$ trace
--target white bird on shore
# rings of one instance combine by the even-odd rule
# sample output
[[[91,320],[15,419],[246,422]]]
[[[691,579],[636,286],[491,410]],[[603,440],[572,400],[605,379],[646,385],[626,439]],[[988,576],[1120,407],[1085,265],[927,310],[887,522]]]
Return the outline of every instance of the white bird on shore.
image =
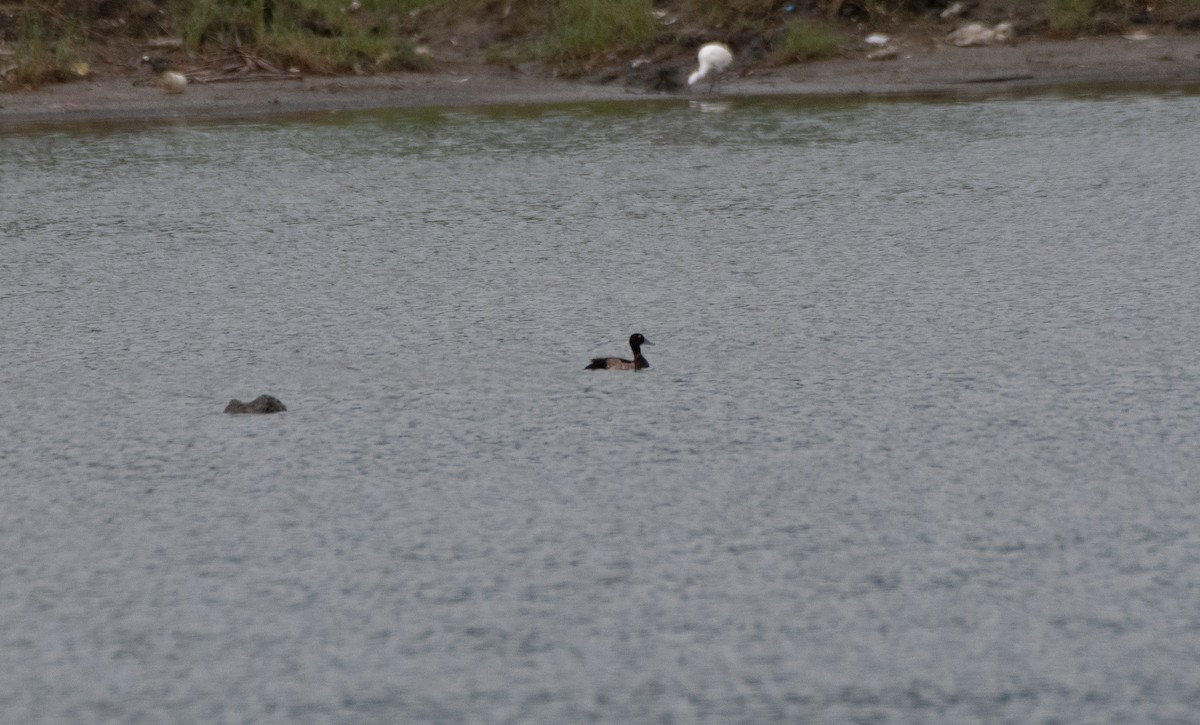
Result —
[[[712,42],[702,46],[698,53],[699,68],[689,76],[687,85],[691,86],[707,77],[710,81],[709,93],[714,90],[721,74],[732,64],[733,55],[729,47],[722,43]]]

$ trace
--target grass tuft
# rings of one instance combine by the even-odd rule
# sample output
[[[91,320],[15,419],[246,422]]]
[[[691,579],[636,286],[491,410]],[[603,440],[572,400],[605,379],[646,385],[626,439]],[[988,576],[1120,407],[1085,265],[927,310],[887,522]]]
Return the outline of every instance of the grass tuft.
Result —
[[[686,0],[685,7],[690,14],[706,25],[717,28],[730,29],[755,26],[775,14],[783,3],[776,0]]]
[[[1097,11],[1097,0],[1047,0],[1044,10],[1047,16],[1051,28],[1056,31],[1074,33],[1084,30],[1090,25]]]
[[[314,73],[331,74],[348,70],[356,72],[381,72],[400,69],[415,70],[423,67],[424,61],[407,41],[399,38],[363,36],[347,38],[315,38],[308,34],[292,32],[276,32],[263,39],[257,51],[280,66],[301,68]]]
[[[531,43],[531,55],[554,66],[559,72],[569,75],[581,73],[598,61],[608,57],[640,49],[657,36],[660,31],[659,21],[652,14],[653,8],[649,0],[555,0],[547,3],[532,3],[525,11],[525,21],[536,27],[546,28],[545,34]]]
[[[839,54],[843,37],[832,27],[824,23],[798,19],[789,24],[777,54],[779,62],[805,61],[816,60],[835,56]]]
[[[1182,28],[1194,31],[1200,29],[1200,0],[1163,0],[1154,4],[1154,15],[1162,20],[1173,23]]]
[[[425,64],[399,27],[410,6],[416,7],[416,2],[387,3],[382,0],[366,0],[354,14],[347,11],[348,1],[336,0],[176,0],[173,10],[176,30],[188,50],[198,53],[213,47],[247,47],[278,64],[317,73],[364,72],[420,68]]]
[[[36,87],[51,82],[60,82],[87,75],[83,48],[84,33],[78,21],[72,17],[48,12],[37,2],[28,0],[16,11],[17,39],[12,55],[1,58],[0,87]]]

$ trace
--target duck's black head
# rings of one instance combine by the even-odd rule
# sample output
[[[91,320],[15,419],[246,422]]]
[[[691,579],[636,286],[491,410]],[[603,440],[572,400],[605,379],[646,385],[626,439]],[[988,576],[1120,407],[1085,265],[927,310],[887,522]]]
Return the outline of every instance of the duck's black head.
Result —
[[[653,345],[653,343],[649,341],[640,333],[636,333],[630,336],[629,343],[632,349],[636,349],[643,345]]]
[[[149,55],[143,55],[141,62],[141,65],[149,66],[154,73],[161,73],[169,69],[170,65],[169,61],[163,58],[157,57],[153,57]]]

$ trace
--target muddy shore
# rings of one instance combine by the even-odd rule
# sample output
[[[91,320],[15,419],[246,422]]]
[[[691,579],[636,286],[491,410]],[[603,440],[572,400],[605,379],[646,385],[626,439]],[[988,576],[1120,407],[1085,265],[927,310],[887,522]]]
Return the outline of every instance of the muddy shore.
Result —
[[[429,72],[345,77],[292,77],[278,80],[193,84],[181,95],[166,95],[133,73],[0,94],[0,130],[71,123],[184,121],[352,110],[415,107],[445,107],[703,97],[701,93],[651,91],[631,73],[602,82],[595,78],[567,81],[495,66],[437,63]],[[900,39],[895,59],[868,61],[865,55],[772,68],[745,68],[725,79],[720,94],[730,97],[785,95],[857,96],[1019,94],[1074,87],[1100,91],[1148,88],[1200,91],[1200,34],[1129,38],[1118,36],[1093,37],[1075,40],[1028,40],[1008,46],[958,48],[930,38]]]

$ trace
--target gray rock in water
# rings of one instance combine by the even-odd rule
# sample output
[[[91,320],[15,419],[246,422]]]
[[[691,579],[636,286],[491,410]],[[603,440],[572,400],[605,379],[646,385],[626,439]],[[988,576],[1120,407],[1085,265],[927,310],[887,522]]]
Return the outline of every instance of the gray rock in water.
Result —
[[[247,404],[235,399],[231,400],[223,412],[231,414],[265,414],[286,411],[285,405],[278,399],[269,395],[263,394]]]

